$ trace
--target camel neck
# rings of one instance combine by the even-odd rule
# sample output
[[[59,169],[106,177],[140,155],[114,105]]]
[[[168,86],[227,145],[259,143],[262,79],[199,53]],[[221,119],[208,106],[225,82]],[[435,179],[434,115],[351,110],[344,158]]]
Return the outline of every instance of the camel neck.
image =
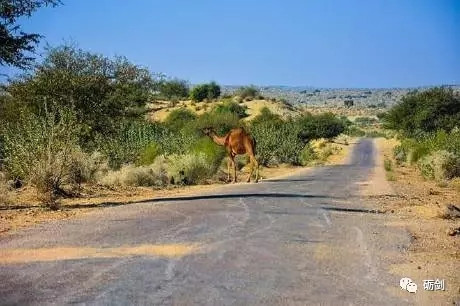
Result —
[[[217,144],[223,146],[225,145],[225,142],[226,136],[218,137],[220,136],[218,136],[214,133],[210,135],[211,139]]]

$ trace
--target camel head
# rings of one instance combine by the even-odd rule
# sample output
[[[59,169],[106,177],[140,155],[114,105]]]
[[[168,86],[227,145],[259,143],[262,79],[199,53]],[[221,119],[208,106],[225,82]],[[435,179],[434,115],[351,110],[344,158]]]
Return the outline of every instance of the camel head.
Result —
[[[207,127],[202,130],[202,131],[205,135],[210,136],[214,133],[214,132],[213,128],[209,127]]]

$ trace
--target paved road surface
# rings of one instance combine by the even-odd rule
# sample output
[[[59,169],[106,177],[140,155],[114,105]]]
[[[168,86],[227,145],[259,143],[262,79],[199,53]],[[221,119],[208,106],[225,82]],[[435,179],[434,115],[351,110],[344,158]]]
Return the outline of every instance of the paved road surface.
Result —
[[[372,140],[364,140],[354,147],[350,165],[323,167],[286,178],[253,184],[228,185],[202,196],[170,199],[102,209],[83,218],[52,223],[21,231],[0,240],[0,304],[86,304],[109,305],[146,304],[187,305],[191,304],[230,305],[283,304],[292,305],[320,304],[327,305],[395,305],[412,303],[410,293],[397,293],[399,278],[386,272],[394,254],[400,254],[409,243],[407,234],[385,226],[387,215],[376,213],[374,207],[360,200],[358,188],[367,178],[374,164],[373,157],[374,149]]]

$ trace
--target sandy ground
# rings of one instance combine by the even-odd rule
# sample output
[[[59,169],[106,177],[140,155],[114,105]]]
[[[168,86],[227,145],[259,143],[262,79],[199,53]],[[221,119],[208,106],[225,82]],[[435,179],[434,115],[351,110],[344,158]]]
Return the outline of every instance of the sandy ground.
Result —
[[[47,208],[41,207],[34,190],[25,188],[20,191],[13,194],[14,204],[7,206],[0,205],[0,234],[52,220],[74,218],[105,207],[129,204],[150,199],[154,199],[164,197],[190,195],[196,195],[213,189],[224,184],[213,182],[212,184],[204,185],[173,187],[165,189],[157,189],[142,187],[109,188],[100,186],[83,186],[80,197],[63,199],[60,201],[61,207],[58,211],[51,211]],[[260,167],[260,174],[262,179],[271,179],[285,176],[301,170],[305,170],[307,167],[297,167],[284,164],[277,167],[268,168],[264,167]],[[334,144],[342,149],[336,154],[329,157],[325,164],[327,165],[344,163],[347,155],[355,142],[351,140],[350,145]],[[238,177],[240,182],[245,177],[245,173],[239,172]]]
[[[159,101],[150,104],[151,111],[149,114],[149,118],[155,121],[164,121],[172,110],[183,108],[185,108],[199,115],[200,115],[212,109],[212,107],[222,102],[193,102],[189,100],[184,101],[180,101],[173,107],[169,101]],[[244,118],[245,122],[251,120],[260,113],[260,110],[265,107],[269,108],[272,113],[280,115],[284,118],[289,116],[293,116],[299,113],[299,111],[295,109],[290,109],[285,105],[281,103],[267,100],[254,100],[250,101],[245,101],[240,104],[247,107],[248,117]]]
[[[460,301],[460,235],[452,236],[448,234],[452,229],[460,227],[460,218],[446,218],[445,211],[446,204],[453,204],[459,207],[460,191],[451,186],[440,187],[436,182],[424,180],[415,167],[409,166],[396,166],[392,156],[392,149],[397,144],[396,140],[377,139],[377,146],[380,152],[377,161],[378,168],[374,173],[371,184],[363,189],[365,196],[369,197],[371,201],[376,202],[388,213],[397,218],[388,225],[396,227],[401,227],[409,231],[412,238],[412,242],[406,256],[405,264],[396,264],[391,267],[391,272],[396,275],[409,277],[416,280],[422,285],[422,280],[439,279],[444,279],[447,290],[425,293],[425,299],[418,302],[434,305],[438,303],[437,299],[441,297],[450,297],[453,304]],[[393,169],[390,175],[386,174],[383,165],[384,157],[393,161]],[[391,177],[391,181],[387,181],[384,177]]]

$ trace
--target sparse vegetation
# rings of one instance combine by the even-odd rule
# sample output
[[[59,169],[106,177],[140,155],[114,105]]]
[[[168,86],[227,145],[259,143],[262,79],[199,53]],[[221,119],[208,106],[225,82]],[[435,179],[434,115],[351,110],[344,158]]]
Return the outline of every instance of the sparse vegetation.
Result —
[[[259,96],[260,95],[259,91],[256,87],[252,86],[243,86],[245,87],[241,87],[236,90],[235,94],[243,99],[249,98],[253,99]]]

